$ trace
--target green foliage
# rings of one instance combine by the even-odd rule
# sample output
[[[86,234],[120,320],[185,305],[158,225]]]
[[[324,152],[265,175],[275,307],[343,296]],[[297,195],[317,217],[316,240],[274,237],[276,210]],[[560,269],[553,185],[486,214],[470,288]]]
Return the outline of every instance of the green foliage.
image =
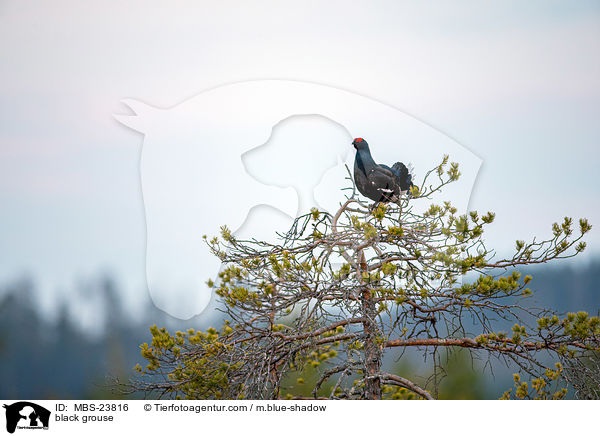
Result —
[[[172,363],[175,359],[177,364],[169,366],[168,379],[173,385],[173,392],[184,398],[204,398],[221,399],[229,386],[229,376],[242,366],[242,362],[230,361],[224,361],[219,358],[225,354],[231,345],[225,343],[226,339],[232,334],[233,330],[226,322],[220,331],[210,327],[205,332],[190,329],[186,332],[177,331],[173,336],[167,332],[165,328],[151,327],[152,340],[150,344],[145,343],[140,346],[142,356],[149,362],[144,369],[139,364],[134,369],[141,374],[154,374],[165,368],[165,363]],[[244,398],[244,392],[241,388],[237,393],[236,398]],[[190,348],[201,357],[197,358],[189,354]]]
[[[237,240],[226,226],[221,228],[221,238],[204,239],[213,254],[223,260],[224,266],[217,282],[207,282],[222,302],[228,321],[220,330],[178,332],[174,335],[153,325],[151,342],[140,347],[147,366],[137,368],[141,375],[164,375],[170,382],[151,388],[187,398],[283,398],[303,396],[326,396],[332,398],[428,398],[432,395],[425,389],[382,372],[382,355],[411,347],[457,347],[510,357],[533,374],[541,368],[531,368],[535,353],[543,349],[563,359],[576,359],[581,350],[596,350],[600,341],[599,319],[582,312],[562,318],[540,311],[537,326],[527,326],[518,313],[518,303],[533,292],[527,287],[532,278],[510,270],[518,266],[571,257],[582,251],[580,238],[592,228],[586,220],[580,220],[580,233],[573,232],[571,217],[553,225],[550,239],[517,242],[514,257],[496,260],[494,251],[487,248],[482,236],[495,217],[493,212],[460,214],[449,201],[427,204],[419,214],[414,208],[418,201],[430,201],[448,184],[460,178],[459,167],[445,156],[442,163],[426,174],[421,185],[396,204],[367,205],[354,196],[347,199],[335,216],[316,209],[298,219],[278,244]],[[519,382],[514,393],[518,398],[547,395],[548,380],[556,374],[543,371],[528,384]],[[494,332],[491,318],[513,319],[512,333]],[[476,320],[482,333],[473,336],[462,327],[465,317]],[[462,284],[464,274],[477,273],[475,281]]]
[[[555,363],[555,369],[547,368],[543,374],[539,377],[531,379],[529,383],[522,380],[520,374],[516,373],[513,375],[514,383],[514,387],[504,392],[500,400],[518,399],[553,400],[563,399],[567,394],[567,388],[562,386],[560,377],[564,367],[559,363]]]

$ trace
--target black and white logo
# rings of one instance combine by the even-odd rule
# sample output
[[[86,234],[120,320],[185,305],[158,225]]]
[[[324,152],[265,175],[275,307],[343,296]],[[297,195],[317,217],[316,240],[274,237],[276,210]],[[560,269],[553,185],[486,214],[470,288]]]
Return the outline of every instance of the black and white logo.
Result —
[[[16,429],[48,429],[51,412],[43,407],[31,402],[21,401],[8,405],[4,405],[6,417],[6,428],[9,433],[14,433]]]

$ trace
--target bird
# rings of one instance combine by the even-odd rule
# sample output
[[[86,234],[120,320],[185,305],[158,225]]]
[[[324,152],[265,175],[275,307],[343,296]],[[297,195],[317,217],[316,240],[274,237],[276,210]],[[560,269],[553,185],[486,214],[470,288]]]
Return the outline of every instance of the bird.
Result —
[[[408,168],[401,162],[395,162],[391,168],[386,165],[376,163],[373,159],[371,155],[368,143],[364,139],[359,137],[354,139],[352,143],[356,151],[354,170],[354,179],[359,192],[366,197],[376,202],[375,204],[382,203],[393,202],[397,203],[404,192],[410,191],[410,188],[414,186],[412,182],[412,175]]]

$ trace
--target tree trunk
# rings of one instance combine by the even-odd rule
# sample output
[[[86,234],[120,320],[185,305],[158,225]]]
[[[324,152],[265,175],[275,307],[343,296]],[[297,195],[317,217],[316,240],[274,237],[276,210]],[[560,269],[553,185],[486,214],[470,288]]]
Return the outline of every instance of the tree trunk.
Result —
[[[375,321],[375,306],[368,289],[363,292],[363,316],[365,320],[363,324],[365,340],[364,348],[365,368],[365,395],[367,399],[381,399],[381,385],[379,377],[381,365],[381,348],[377,342],[377,329]]]
[[[377,340],[378,335],[378,331],[376,323],[376,307],[368,284],[363,284],[361,295],[362,297],[362,307],[364,338],[365,391],[365,398],[376,400],[382,398],[381,383],[379,376],[381,367],[382,355],[382,350]],[[367,270],[364,254],[361,250],[358,254],[359,263],[361,272]]]

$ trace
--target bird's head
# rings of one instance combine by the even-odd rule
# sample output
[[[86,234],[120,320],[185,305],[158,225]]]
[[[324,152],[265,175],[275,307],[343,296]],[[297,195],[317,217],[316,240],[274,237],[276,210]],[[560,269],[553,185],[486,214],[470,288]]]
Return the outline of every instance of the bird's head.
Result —
[[[364,139],[359,137],[360,138],[355,138],[352,143],[355,149],[357,150],[361,150],[368,149],[368,144]]]

